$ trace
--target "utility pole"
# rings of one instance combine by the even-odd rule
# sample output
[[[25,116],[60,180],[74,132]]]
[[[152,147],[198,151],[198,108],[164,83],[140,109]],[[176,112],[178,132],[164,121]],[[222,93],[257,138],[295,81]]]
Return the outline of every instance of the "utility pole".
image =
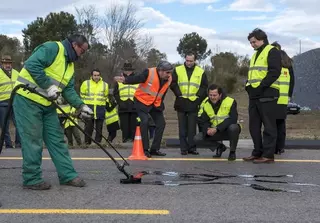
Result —
[[[299,54],[301,54],[301,40],[299,40]]]

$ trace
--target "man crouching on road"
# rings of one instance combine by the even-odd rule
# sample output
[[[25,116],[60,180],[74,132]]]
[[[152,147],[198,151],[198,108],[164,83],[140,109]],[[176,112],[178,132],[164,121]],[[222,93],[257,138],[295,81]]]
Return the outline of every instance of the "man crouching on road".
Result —
[[[199,124],[202,126],[202,132],[198,133],[194,138],[197,144],[198,143],[203,140],[212,142],[214,144],[212,146],[217,148],[216,155],[213,156],[214,158],[221,157],[222,153],[226,150],[225,144],[217,142],[219,141],[226,140],[230,140],[230,151],[228,159],[230,161],[234,161],[236,158],[236,149],[238,142],[239,136],[241,129],[240,125],[236,123],[238,119],[237,104],[234,98],[229,97],[224,94],[222,88],[214,84],[208,87],[208,94],[209,100],[203,106],[203,110],[201,115],[198,119]]]

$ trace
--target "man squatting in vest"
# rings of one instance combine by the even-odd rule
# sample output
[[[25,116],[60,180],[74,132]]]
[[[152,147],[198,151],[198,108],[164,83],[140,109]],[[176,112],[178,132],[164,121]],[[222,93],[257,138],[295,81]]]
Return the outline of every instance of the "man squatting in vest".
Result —
[[[277,138],[277,123],[276,125],[277,114],[279,110],[277,103],[279,96],[279,90],[280,88],[278,79],[281,73],[281,56],[280,51],[273,46],[269,45],[266,33],[260,29],[255,29],[248,35],[248,39],[255,52],[251,59],[250,64],[247,83],[245,88],[249,96],[249,129],[254,145],[254,149],[251,154],[251,156],[243,158],[244,161],[252,161],[255,163],[270,163],[274,162],[274,156]],[[264,127],[263,136],[262,138],[261,131],[262,123]]]
[[[194,136],[196,135],[197,123],[197,116],[201,102],[207,97],[207,92],[208,82],[207,77],[203,69],[195,64],[196,57],[194,53],[187,53],[185,59],[185,63],[182,65],[176,67],[172,75],[172,83],[170,87],[174,93],[176,97],[174,105],[174,109],[177,111],[179,130],[179,135],[181,155],[185,155],[190,154],[196,155],[200,154],[196,151],[196,144],[194,141]]]
[[[230,161],[236,160],[236,150],[238,142],[241,129],[240,125],[236,123],[238,120],[237,103],[233,98],[226,96],[223,92],[222,88],[214,84],[208,87],[208,95],[209,99],[203,105],[200,117],[198,119],[202,132],[199,132],[194,138],[195,142],[199,143],[204,140],[211,142],[210,148],[213,152],[217,148],[217,153],[213,158],[221,157],[222,153],[227,149],[220,141],[225,140],[230,140],[230,151],[228,159]]]
[[[81,140],[80,133],[77,127],[57,108],[57,111],[61,127],[63,128],[66,138],[67,136],[68,144],[69,146],[73,146],[73,137],[75,138],[78,146],[81,146]],[[57,102],[60,106],[60,107],[68,116],[72,118],[73,121],[78,125],[78,121],[76,117],[74,117],[76,114],[76,109],[68,104],[65,99],[61,96],[59,96],[57,100]]]
[[[106,114],[106,107],[109,102],[109,97],[108,99],[109,92],[109,88],[107,83],[102,80],[100,69],[94,69],[91,71],[91,75],[90,79],[83,82],[80,88],[80,93],[81,97],[85,104],[93,110],[94,116],[90,119],[85,119],[85,132],[90,136],[92,136],[94,128],[94,124],[96,129],[95,136],[95,141],[101,144],[102,138],[102,132]],[[92,139],[85,134],[85,144],[90,146]]]
[[[126,84],[135,84],[140,83],[134,94],[134,101],[138,116],[140,119],[140,124],[142,141],[145,155],[148,157],[151,157],[151,155],[160,156],[165,156],[166,154],[159,151],[164,130],[166,125],[163,112],[165,108],[163,101],[171,82],[171,75],[173,70],[173,66],[169,62],[165,61],[161,61],[156,67],[146,69],[142,74],[133,76],[115,76],[115,81]],[[149,120],[149,114],[150,114],[155,123],[155,133],[151,147],[149,152],[149,138],[148,134]]]
[[[27,90],[19,89],[14,99],[13,106],[17,126],[21,139],[23,162],[22,172],[24,188],[36,190],[44,190],[48,189],[52,186],[42,179],[41,162],[42,158],[43,142],[44,141],[54,164],[57,170],[60,184],[81,187],[85,186],[85,182],[80,178],[75,170],[69,153],[67,144],[64,141],[64,134],[60,125],[56,109],[52,102],[42,97]],[[31,56],[25,62],[24,66],[19,75],[15,85],[24,84],[28,85],[49,99],[56,100],[61,93],[62,97],[84,117],[90,117],[94,113],[89,107],[85,105],[76,92],[74,88],[74,63],[80,56],[84,54],[89,47],[87,39],[81,35],[73,35],[60,42],[47,42],[35,48]]]
[[[0,77],[0,120],[1,128],[2,130],[5,123],[5,118],[8,108],[8,102],[10,98],[11,94],[19,73],[18,71],[12,68],[12,64],[13,62],[10,55],[4,55],[1,60]],[[5,147],[8,148],[13,148],[9,130],[9,123],[10,119],[9,118],[5,131]],[[20,137],[17,128],[15,130],[15,148],[20,148],[21,146]],[[13,113],[11,115],[14,125],[16,125]]]
[[[280,87],[280,93],[279,98],[277,102],[279,111],[277,115],[277,121],[276,119],[277,129],[277,141],[276,145],[275,154],[279,154],[284,153],[285,142],[286,138],[286,124],[287,110],[287,106],[293,93],[294,85],[294,79],[295,81],[291,58],[287,54],[284,50],[281,50],[281,45],[276,42],[270,44],[274,46],[280,51],[281,55],[281,66],[282,64],[281,74],[278,80]]]

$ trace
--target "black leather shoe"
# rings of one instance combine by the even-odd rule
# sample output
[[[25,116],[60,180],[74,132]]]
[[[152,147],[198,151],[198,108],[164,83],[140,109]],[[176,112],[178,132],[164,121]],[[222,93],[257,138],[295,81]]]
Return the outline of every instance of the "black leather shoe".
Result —
[[[187,155],[189,153],[186,151],[181,151],[181,155]]]
[[[230,152],[229,154],[228,161],[232,161],[236,160],[236,153],[234,152]]]
[[[152,157],[149,151],[144,151],[146,157],[151,158]]]
[[[153,156],[166,156],[166,153],[165,153],[158,151],[153,151],[149,153]]]
[[[188,151],[188,154],[197,155],[199,155],[199,152],[195,151]]]
[[[216,153],[217,154],[212,157],[215,158],[220,158],[223,152],[226,151],[227,148],[226,147],[224,144],[220,144],[217,148]]]

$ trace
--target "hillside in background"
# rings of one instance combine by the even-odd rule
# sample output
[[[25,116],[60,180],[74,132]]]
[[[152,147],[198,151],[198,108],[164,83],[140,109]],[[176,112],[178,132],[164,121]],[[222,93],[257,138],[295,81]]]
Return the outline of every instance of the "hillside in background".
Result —
[[[308,107],[313,110],[320,110],[320,62],[319,64],[320,58],[320,48],[317,48],[298,55],[293,58],[294,64],[293,69],[294,67],[295,79],[295,88],[293,97],[295,102],[302,106]]]

